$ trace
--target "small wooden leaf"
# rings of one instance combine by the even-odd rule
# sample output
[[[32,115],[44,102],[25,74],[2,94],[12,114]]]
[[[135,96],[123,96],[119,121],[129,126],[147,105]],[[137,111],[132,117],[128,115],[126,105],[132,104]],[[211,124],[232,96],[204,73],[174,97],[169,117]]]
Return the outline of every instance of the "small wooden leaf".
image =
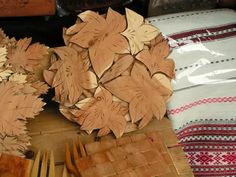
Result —
[[[163,40],[153,46],[150,50],[146,49],[142,51],[138,54],[136,55],[136,59],[137,59],[143,63],[147,66],[151,74],[152,75],[158,72],[161,72],[167,75],[171,79],[175,77],[175,73],[174,70],[175,66],[174,61],[170,59],[166,59],[168,56],[170,52],[170,49],[167,41],[165,40]]]
[[[27,76],[28,75],[19,73],[15,73],[13,74],[9,77],[9,81],[11,81],[21,84],[26,83],[27,82],[26,78],[27,80]]]
[[[9,53],[8,54],[8,63],[12,65],[12,69],[15,71],[20,72],[24,72],[24,70],[26,70],[32,72],[40,63],[44,56],[48,54],[48,47],[45,46],[38,43],[35,43],[31,45],[30,44],[32,40],[31,38],[23,38],[25,39],[20,39],[17,43],[17,44],[16,48]]]
[[[149,24],[145,24],[144,22],[144,18],[140,15],[131,10],[126,8],[126,16],[128,25],[127,29],[123,32],[122,33],[129,41],[130,48],[131,50],[131,54],[136,54],[144,48],[145,41],[146,42],[147,42],[153,39],[158,35],[159,31],[159,29]]]
[[[103,134],[108,133],[110,132],[106,129],[108,128],[113,131],[116,137],[120,137],[124,132],[126,124],[126,120],[125,120],[124,116],[127,112],[127,110],[118,103],[112,101],[112,96],[106,89],[102,88],[98,88],[93,99],[92,97],[91,100],[85,104],[84,108],[81,109],[85,110],[79,116],[84,118],[84,120],[81,127],[82,130],[91,131],[95,129],[104,129],[99,132],[99,135],[105,135]]]
[[[4,80],[8,80],[8,79],[13,73],[13,71],[12,70],[4,69],[6,70],[2,69],[4,70],[0,69],[0,82]]]
[[[122,73],[128,69],[133,62],[133,56],[129,55],[127,55],[121,58],[116,62],[113,65],[103,76],[100,80],[100,82],[104,83],[113,79],[117,77],[122,74]]]
[[[5,63],[7,59],[6,56],[7,58],[7,49],[4,47],[0,47],[0,67],[2,67]]]

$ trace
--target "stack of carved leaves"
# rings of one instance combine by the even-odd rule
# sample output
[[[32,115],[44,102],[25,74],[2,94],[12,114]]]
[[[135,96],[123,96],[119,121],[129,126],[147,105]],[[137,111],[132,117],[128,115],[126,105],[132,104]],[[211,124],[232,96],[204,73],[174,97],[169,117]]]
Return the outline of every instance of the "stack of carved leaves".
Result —
[[[39,70],[42,66],[43,61],[48,54],[48,47],[45,46],[38,43],[31,44],[31,38],[25,38],[17,41],[16,39],[7,37],[1,29],[0,32],[0,101],[0,153],[4,153],[17,155],[21,155],[27,148],[30,138],[27,134],[26,126],[27,118],[34,118],[41,111],[44,104],[41,98],[39,98],[41,94],[45,94],[49,87],[44,82],[40,81],[38,76]]]
[[[74,25],[64,31],[63,35],[66,46],[55,48],[51,60],[51,67],[44,71],[44,77],[46,81],[51,87],[55,88],[55,99],[60,105],[60,110],[62,114],[70,120],[74,121],[81,125],[80,129],[90,133],[94,130],[99,130],[97,135],[100,136],[106,135],[112,131],[116,137],[120,137],[124,134],[122,133],[145,127],[153,118],[162,119],[166,111],[166,103],[172,93],[170,82],[174,75],[174,64],[173,60],[167,58],[170,52],[170,49],[167,42],[157,28],[147,23],[142,16],[128,9],[127,8],[125,17],[109,8],[106,15],[101,15],[92,11],[86,11],[78,15],[78,19]]]

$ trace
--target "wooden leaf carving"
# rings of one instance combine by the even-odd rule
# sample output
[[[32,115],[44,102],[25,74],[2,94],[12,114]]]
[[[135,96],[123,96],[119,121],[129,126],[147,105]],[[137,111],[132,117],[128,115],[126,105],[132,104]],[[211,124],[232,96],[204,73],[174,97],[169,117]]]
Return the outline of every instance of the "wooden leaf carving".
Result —
[[[66,47],[61,47],[54,49],[55,53],[58,55],[59,59],[58,61],[54,62],[52,66],[48,69],[51,70],[56,70],[56,73],[54,77],[51,85],[55,88],[55,100],[63,104],[67,104],[72,105],[76,103],[81,95],[84,89],[89,89],[96,88],[97,86],[97,80],[95,74],[87,69],[87,68],[83,63],[83,58],[79,55],[77,51],[69,47],[64,46]],[[49,75],[48,71],[46,75],[44,72],[45,79],[46,81],[51,80],[51,73]],[[47,78],[48,75],[50,78]]]
[[[51,86],[52,86],[53,80],[55,76],[55,72],[47,70],[45,70],[43,71],[43,75],[45,82],[46,82]]]
[[[161,84],[172,92],[173,92],[173,90],[171,84],[171,79],[169,78],[165,75],[161,73],[156,73],[158,74],[153,75],[153,80],[157,79]]]
[[[12,50],[12,48],[14,48],[16,44],[16,39],[14,38],[10,38],[7,36],[6,35],[2,29],[0,27],[0,47],[6,47],[8,52]]]
[[[133,61],[133,56],[131,55],[127,55],[121,58],[116,62],[114,63],[110,69],[106,72],[105,73],[101,79],[100,78],[100,82],[104,83],[113,79],[117,77],[127,70],[133,62],[134,60]]]
[[[115,135],[117,137],[121,137],[125,130],[126,126],[125,114],[127,113],[127,109],[119,104],[118,102],[113,102],[111,93],[105,89],[99,86],[93,98],[88,99],[86,103],[84,102],[82,103],[81,110],[82,114],[80,115],[84,120],[81,127],[82,130],[90,131],[96,129],[102,129],[99,133],[99,135],[106,135],[104,134],[111,132],[107,130],[110,129]]]
[[[19,73],[15,73],[13,74],[9,77],[9,81],[16,82],[20,84],[26,83],[27,82],[26,78],[27,80],[27,76],[28,75]]]
[[[34,82],[30,85],[37,90],[35,91],[37,92],[34,92],[35,95],[39,95],[46,94],[47,93],[49,88],[48,85],[43,82],[37,81],[35,82]]]
[[[38,43],[35,43],[31,45],[30,44],[32,40],[31,38],[23,38],[25,39],[20,39],[17,43],[15,49],[8,53],[8,63],[12,65],[12,69],[15,71],[20,72],[24,72],[24,70],[30,71],[30,72],[34,71],[35,67],[37,67],[40,63],[44,56],[48,54],[48,47],[45,46]]]
[[[115,58],[116,53],[121,54],[129,52],[129,46],[127,41],[120,33],[124,31],[126,26],[126,22],[124,17],[118,13],[109,8],[106,19],[103,17],[95,13],[85,12],[80,15],[82,20],[85,20],[86,24],[81,30],[70,39],[70,42],[77,44],[84,48],[88,48],[91,62],[93,69],[99,78],[106,70],[110,68]]]
[[[25,134],[21,134],[20,136],[14,136],[10,135],[10,136],[6,134],[2,133],[1,132],[0,139],[0,152],[2,153],[14,155],[18,156],[22,156],[22,152],[27,149],[27,146],[29,143],[30,138]]]
[[[13,73],[13,71],[6,69],[0,69],[0,82],[4,80],[8,80],[8,79]]]
[[[5,63],[7,59],[7,49],[4,47],[0,47],[0,67],[2,67]]]
[[[0,99],[1,97],[0,105],[0,131],[9,135],[18,135],[23,132],[25,128],[24,124],[26,123],[22,120],[26,120],[26,118],[32,118],[36,115],[41,111],[44,104],[40,98],[39,100],[38,96],[37,96],[30,94],[26,94],[22,93],[21,89],[23,88],[23,85],[20,85],[14,82],[9,81],[5,83],[4,82],[0,84]]]
[[[141,128],[148,124],[152,119],[153,115],[158,119],[160,119],[165,115],[166,109],[164,97],[168,96],[172,93],[167,89],[160,83],[156,80],[152,80],[148,72],[145,67],[141,64],[135,63],[130,76],[121,76],[104,85],[112,93],[119,98],[125,101],[129,102],[129,112],[133,123],[138,122],[136,121],[142,120],[139,124],[139,128]]]
[[[170,52],[170,49],[167,40],[163,40],[157,44],[149,50],[146,49],[137,54],[136,58],[147,66],[152,75],[155,74],[153,73],[161,72],[167,75],[168,77],[173,78],[174,78],[175,74],[174,70],[175,66],[174,61],[171,59],[166,59],[168,56]]]
[[[128,25],[127,28],[122,34],[123,35],[128,39],[130,47],[131,53],[132,54],[136,54],[144,48],[145,41],[146,42],[148,42],[153,39],[158,35],[159,31],[160,30],[150,24],[146,24],[144,21],[144,19],[142,16],[131,10],[126,8],[126,16]]]

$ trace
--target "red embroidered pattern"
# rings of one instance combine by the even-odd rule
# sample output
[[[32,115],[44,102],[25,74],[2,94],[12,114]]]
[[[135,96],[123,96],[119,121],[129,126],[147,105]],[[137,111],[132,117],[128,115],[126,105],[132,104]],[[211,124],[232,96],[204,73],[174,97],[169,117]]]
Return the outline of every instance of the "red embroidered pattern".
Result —
[[[177,132],[177,135],[184,150],[195,175],[196,177],[219,176],[217,177],[226,176],[232,176],[236,175],[236,123],[234,124],[208,124],[190,125],[184,128]],[[206,133],[208,138],[205,138]]]
[[[219,97],[215,98],[205,98],[194,102],[183,106],[179,108],[168,110],[167,113],[168,115],[172,115],[180,113],[185,111],[193,107],[198,106],[203,104],[218,103],[232,102],[236,102],[236,97]]]

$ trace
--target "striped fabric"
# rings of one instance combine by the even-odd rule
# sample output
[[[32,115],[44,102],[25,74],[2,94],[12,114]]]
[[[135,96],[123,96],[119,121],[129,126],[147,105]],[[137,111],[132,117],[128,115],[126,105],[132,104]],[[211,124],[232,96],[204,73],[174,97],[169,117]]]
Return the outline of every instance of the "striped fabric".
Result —
[[[172,122],[174,128],[191,166],[196,177],[208,177],[212,176],[223,177],[236,177],[236,12],[228,9],[219,9],[217,10],[212,10],[183,13],[154,17],[146,19],[151,23],[159,28],[168,39],[172,50],[171,57],[175,60],[176,66],[176,79],[173,81],[174,93],[168,105],[168,115]]]

